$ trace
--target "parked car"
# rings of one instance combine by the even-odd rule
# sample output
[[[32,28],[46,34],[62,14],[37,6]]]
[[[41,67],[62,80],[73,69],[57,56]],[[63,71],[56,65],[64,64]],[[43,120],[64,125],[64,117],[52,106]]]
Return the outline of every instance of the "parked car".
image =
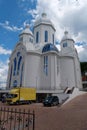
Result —
[[[6,101],[7,94],[3,94],[2,99],[1,98],[2,103],[5,103]]]
[[[59,98],[56,96],[48,96],[48,98],[47,96],[43,102],[43,105],[46,106],[55,106],[59,104]]]

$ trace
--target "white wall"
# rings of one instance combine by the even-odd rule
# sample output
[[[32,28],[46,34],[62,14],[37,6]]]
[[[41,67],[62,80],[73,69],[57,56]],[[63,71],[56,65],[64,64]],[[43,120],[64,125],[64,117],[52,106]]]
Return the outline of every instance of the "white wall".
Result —
[[[63,57],[65,56],[61,57],[60,64],[61,80],[61,86],[64,90],[66,87],[75,87],[76,86],[75,75],[74,62],[73,58],[71,57]]]
[[[48,53],[46,53],[42,55],[41,60],[41,89],[44,90],[50,90],[51,88],[51,77],[50,64],[50,57]],[[44,56],[48,56],[48,75],[46,75],[46,73],[44,71]]]
[[[60,64],[59,60],[60,60],[58,55],[54,52],[49,52],[44,54],[43,53],[41,60],[41,65],[42,63],[41,69],[42,67],[41,72],[41,89],[46,90],[56,90],[60,89]],[[44,72],[44,56],[48,56],[48,74],[47,76]],[[58,61],[58,68],[59,66],[58,70],[59,69],[57,74],[57,63]]]
[[[47,29],[48,33],[48,42],[47,43],[53,43],[52,36],[53,33],[54,35],[54,40],[55,38],[55,32],[53,28],[49,25],[40,25],[34,28],[34,39],[36,44],[39,44],[37,43],[36,42],[36,32],[39,32],[39,43],[41,43],[45,44],[46,42],[44,41],[44,37],[45,37],[44,33]]]
[[[81,74],[80,63],[77,55],[76,57],[75,55],[74,59],[75,69],[75,73],[76,85],[77,88],[82,88],[82,83]]]
[[[67,40],[69,39],[65,40],[60,43],[61,47],[61,50],[62,54],[66,53],[64,54],[68,53],[72,53],[71,50],[75,50],[74,41],[72,40]],[[65,43],[67,43],[67,47],[63,47],[64,42]]]
[[[7,89],[9,86],[10,77],[11,69],[11,65],[12,67],[12,74],[11,79],[10,88],[14,87],[13,86],[14,79],[15,80],[17,80],[17,86],[20,86],[20,80],[21,70],[18,76],[17,73],[17,69],[19,57],[17,55],[18,52],[20,52],[20,56],[22,56],[22,61],[20,67],[21,69],[21,66],[24,62],[25,57],[24,59],[26,51],[24,46],[21,44],[19,45],[17,45],[12,54],[10,58],[9,68],[7,82]],[[13,75],[14,67],[14,59],[15,57],[17,61],[16,68],[16,75]]]
[[[31,53],[28,52],[25,59],[25,63],[24,76],[25,74],[24,79],[23,86],[30,87],[36,87],[38,89],[40,86],[40,76],[41,78],[40,74],[41,68],[41,64],[40,55],[39,54]]]
[[[60,59],[58,55],[54,53],[53,52],[50,56],[51,60],[50,58],[51,62],[50,60],[51,69],[50,67],[51,75],[51,89],[54,90],[58,89],[56,90],[60,89]],[[58,64],[58,73],[57,70],[57,64]],[[58,63],[57,63],[57,62],[58,62]]]

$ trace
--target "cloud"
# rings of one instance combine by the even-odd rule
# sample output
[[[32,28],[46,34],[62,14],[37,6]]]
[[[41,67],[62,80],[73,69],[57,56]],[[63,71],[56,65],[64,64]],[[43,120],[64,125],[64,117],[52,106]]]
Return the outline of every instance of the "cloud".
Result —
[[[18,27],[13,25],[10,25],[9,21],[5,21],[4,23],[0,23],[0,26],[6,29],[6,30],[15,32],[18,31],[23,30],[23,28],[22,27]]]
[[[6,87],[7,76],[8,70],[8,60],[5,62],[0,61],[0,88]]]
[[[6,49],[1,46],[0,47],[0,55],[3,55],[2,59],[0,61],[0,88],[5,88],[6,86],[7,77],[8,71],[8,58],[6,58],[6,55],[10,55],[12,51],[8,49]],[[3,59],[4,57],[5,59],[6,60]]]
[[[79,47],[76,43],[75,46],[75,47],[78,53],[78,55],[80,62],[87,62],[87,45],[84,47],[83,45],[79,45]],[[57,45],[56,46],[60,52],[61,48],[59,44]]]
[[[1,46],[0,47],[0,55],[4,54],[5,55],[11,54],[12,51],[4,48]]]
[[[43,0],[37,0],[37,5],[36,10],[37,11],[33,10],[29,12],[33,15],[31,16],[36,16],[34,15],[35,13],[33,12],[38,12],[38,14],[41,14],[42,12],[46,12],[51,21],[53,22],[56,28],[57,33],[56,37],[61,40],[61,37],[62,39],[64,29],[68,29],[77,40],[81,40],[83,37],[86,42],[87,40],[85,31],[86,32],[87,32],[86,27],[87,29],[87,18],[86,20],[87,14],[87,1],[85,0],[81,1],[81,0],[78,1],[74,0],[69,1],[63,0],[54,0],[46,1],[48,0],[41,1]]]
[[[71,1],[67,0],[49,0],[51,1],[45,0],[37,0],[37,2],[36,9],[28,10],[28,12],[33,18],[33,22],[38,18],[36,17],[40,17],[43,12],[46,12],[48,17],[53,23],[56,29],[56,40],[57,38],[60,42],[64,34],[65,29],[66,30],[68,30],[74,39],[76,43],[78,42],[82,44],[77,45],[79,44],[76,45],[77,52],[78,50],[79,56],[81,61],[87,61],[87,56],[86,51],[87,49],[83,48],[83,44],[85,47],[86,45],[84,45],[83,41],[86,43],[87,41],[87,18],[86,20],[87,16],[87,0],[69,0]],[[58,47],[60,50],[59,44]],[[32,20],[31,21],[32,23]]]
[[[38,11],[35,9],[30,9],[32,10],[28,10],[27,13],[28,13],[34,18],[36,18],[37,14],[38,16]]]
[[[68,1],[62,0],[54,0],[46,1],[48,0],[41,1],[43,0],[37,0],[37,3],[36,10],[34,9],[28,11],[32,16],[32,17],[36,19],[36,15],[40,16],[42,12],[46,12],[51,21],[53,22],[56,28],[57,32],[57,38],[60,39],[61,39],[61,38],[63,34],[63,32],[65,28],[69,30],[75,37],[75,38],[79,40],[81,38],[84,36],[87,41],[86,34],[84,32],[86,31],[87,23],[87,18],[86,20],[87,14],[87,7],[86,9],[87,1],[85,0],[83,0],[83,2],[80,0],[79,1],[73,0],[66,2]],[[84,15],[83,13],[84,11]]]
[[[36,0],[18,0],[18,4],[24,12],[25,14],[26,12],[30,15],[27,16],[32,16],[32,20],[31,18],[30,20],[26,20],[24,23],[24,25],[25,27],[27,23],[30,23],[30,27],[33,27],[35,20],[39,18],[43,12],[46,12],[48,17],[53,23],[56,29],[56,39],[60,42],[64,34],[64,31],[67,30],[68,30],[70,34],[71,34],[77,44],[78,41],[79,45],[78,43],[76,47],[76,48],[79,54],[80,59],[83,60],[87,61],[85,50],[86,52],[86,49],[83,49],[83,45],[85,46],[83,42],[87,43],[87,10],[87,0],[49,0],[37,0],[37,3]],[[18,28],[15,26],[10,26],[8,21],[7,21],[3,24],[7,25],[4,27],[7,28],[9,30],[19,30],[23,28]],[[32,6],[30,6],[34,4],[36,4],[36,8]],[[60,47],[58,44],[58,48],[60,49]],[[27,17],[30,19],[31,17]],[[82,49],[83,51],[80,50]],[[85,53],[85,57],[84,55]]]
[[[87,43],[84,43],[79,45],[75,44],[75,48],[76,48],[79,56],[80,62],[87,62]]]
[[[17,0],[18,7],[21,8],[21,13],[22,11],[24,15],[24,11],[26,13],[28,10],[34,7],[37,1],[38,0]]]

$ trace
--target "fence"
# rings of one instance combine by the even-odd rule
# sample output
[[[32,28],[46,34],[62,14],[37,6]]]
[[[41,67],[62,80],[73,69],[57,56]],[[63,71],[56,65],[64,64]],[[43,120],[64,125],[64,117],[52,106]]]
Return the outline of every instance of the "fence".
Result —
[[[24,110],[18,109],[14,108],[16,109],[10,108],[1,107],[0,110],[0,130],[35,130],[35,114],[33,110],[32,114],[29,109],[26,113],[25,108]]]

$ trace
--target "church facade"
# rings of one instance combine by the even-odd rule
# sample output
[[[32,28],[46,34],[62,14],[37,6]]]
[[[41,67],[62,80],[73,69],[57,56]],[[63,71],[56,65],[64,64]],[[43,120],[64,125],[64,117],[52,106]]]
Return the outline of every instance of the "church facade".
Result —
[[[31,87],[36,88],[37,93],[59,93],[64,91],[67,87],[70,88],[76,87],[80,89],[81,88],[82,88],[81,76],[80,65],[78,55],[74,45],[75,44],[74,40],[70,37],[67,31],[64,32],[64,35],[60,43],[61,50],[59,51],[55,44],[55,33],[56,29],[52,23],[47,17],[45,13],[43,13],[41,17],[37,20],[35,22],[33,29],[33,34],[30,30],[28,24],[26,27],[21,33],[19,36],[19,40],[14,49],[9,59],[10,60],[9,65],[8,75],[7,82],[7,89],[10,89],[16,87]]]

